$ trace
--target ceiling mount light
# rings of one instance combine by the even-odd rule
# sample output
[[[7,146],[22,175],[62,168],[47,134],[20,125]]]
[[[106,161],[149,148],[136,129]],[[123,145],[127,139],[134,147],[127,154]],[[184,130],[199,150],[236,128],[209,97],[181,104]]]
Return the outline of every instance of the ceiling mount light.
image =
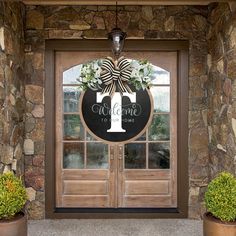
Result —
[[[125,39],[127,35],[127,34],[120,29],[117,25],[118,18],[117,1],[116,3],[116,27],[112,29],[112,31],[108,33],[108,38],[111,42],[111,46],[113,54],[118,58],[123,49]]]

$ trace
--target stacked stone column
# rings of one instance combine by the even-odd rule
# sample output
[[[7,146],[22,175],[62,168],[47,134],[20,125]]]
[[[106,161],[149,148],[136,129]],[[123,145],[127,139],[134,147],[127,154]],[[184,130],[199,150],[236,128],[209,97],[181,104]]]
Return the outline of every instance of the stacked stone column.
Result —
[[[9,171],[13,171],[19,176],[24,174],[24,157],[23,153],[24,131],[24,115],[25,109],[24,86],[24,28],[22,19],[24,18],[24,8],[23,4],[16,3],[12,3],[1,1],[0,4],[0,174]]]

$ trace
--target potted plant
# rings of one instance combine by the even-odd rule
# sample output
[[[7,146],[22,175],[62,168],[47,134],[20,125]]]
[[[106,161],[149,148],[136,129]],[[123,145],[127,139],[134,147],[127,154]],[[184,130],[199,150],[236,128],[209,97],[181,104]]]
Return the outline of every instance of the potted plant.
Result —
[[[203,226],[204,236],[236,236],[236,178],[231,174],[226,172],[222,172],[214,179],[209,183],[208,188],[205,194],[205,199],[204,197],[206,207],[208,212],[204,214],[203,221]]]
[[[27,196],[25,187],[24,187],[21,179],[17,177],[11,172],[6,172],[0,176],[0,235],[7,236],[27,236],[27,220],[26,216],[22,210],[27,200]]]

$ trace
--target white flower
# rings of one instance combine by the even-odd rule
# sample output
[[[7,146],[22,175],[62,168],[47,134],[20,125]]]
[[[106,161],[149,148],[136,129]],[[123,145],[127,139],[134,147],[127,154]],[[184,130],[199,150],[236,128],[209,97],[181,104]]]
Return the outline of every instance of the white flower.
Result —
[[[132,60],[130,64],[132,69],[133,69],[138,71],[140,66],[139,62],[136,60]]]
[[[99,77],[97,80],[99,85],[103,84],[102,83],[102,81]]]
[[[148,68],[146,67],[143,68],[144,76],[147,76],[148,74]]]
[[[101,67],[98,67],[96,70],[95,74],[95,78],[98,78],[96,79],[100,78],[101,71]]]
[[[137,71],[133,69],[131,73],[131,77],[134,78],[134,77],[138,77],[138,72]]]

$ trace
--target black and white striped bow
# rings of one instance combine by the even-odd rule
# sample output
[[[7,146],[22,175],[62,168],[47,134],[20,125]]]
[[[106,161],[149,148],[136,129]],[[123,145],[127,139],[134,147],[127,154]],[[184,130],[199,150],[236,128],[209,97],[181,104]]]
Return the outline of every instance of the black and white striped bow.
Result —
[[[111,57],[107,57],[104,61],[101,67],[102,71],[100,77],[102,81],[105,86],[102,90],[101,94],[107,93],[111,96],[116,92],[116,88],[118,88],[118,90],[121,94],[121,95],[126,92],[131,93],[132,93],[132,91],[129,86],[128,83],[129,80],[132,72],[130,64],[128,60],[123,57],[119,58],[116,64]]]

